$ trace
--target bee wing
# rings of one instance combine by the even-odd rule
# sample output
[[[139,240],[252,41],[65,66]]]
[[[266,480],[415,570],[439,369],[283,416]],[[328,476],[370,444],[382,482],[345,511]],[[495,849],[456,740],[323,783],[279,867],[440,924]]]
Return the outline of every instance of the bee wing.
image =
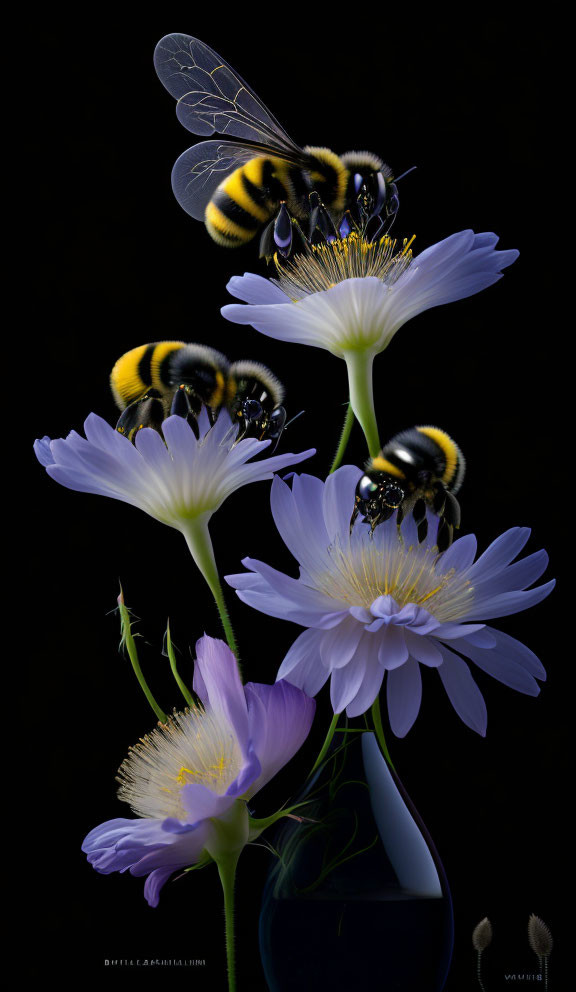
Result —
[[[172,170],[172,185],[174,193],[181,207],[195,219],[203,221],[206,207],[220,183],[234,170],[259,153],[251,146],[245,146],[240,143],[221,141],[209,141],[199,143],[191,147],[178,158]]]
[[[154,56],[155,68],[162,83],[177,100],[177,116],[183,126],[193,133],[206,136],[216,133],[260,144],[292,156],[302,155],[301,151],[251,89],[218,54],[198,39],[182,34],[172,34],[164,37],[157,45]]]

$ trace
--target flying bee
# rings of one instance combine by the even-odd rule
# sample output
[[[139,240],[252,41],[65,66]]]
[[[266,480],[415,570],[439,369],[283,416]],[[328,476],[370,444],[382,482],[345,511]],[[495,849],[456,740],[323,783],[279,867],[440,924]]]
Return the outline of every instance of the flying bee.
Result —
[[[365,226],[373,218],[374,237],[384,225],[377,221],[382,213],[392,221],[398,209],[398,190],[390,168],[372,152],[348,152],[340,157],[328,148],[296,145],[241,77],[216,53],[200,40],[179,33],[164,37],[155,49],[155,68],[162,83],[177,100],[176,115],[185,128],[197,135],[223,134],[226,140],[200,142],[181,154],[172,171],[172,184],[177,201],[193,218],[204,221],[210,235],[218,243],[231,248],[249,242],[262,228],[261,255],[290,254],[294,227],[292,217],[311,226],[310,238],[316,227],[327,238],[338,236],[341,225],[348,234],[351,222]],[[311,193],[317,194],[311,205],[309,199]]]
[[[372,530],[396,511],[398,525],[410,511],[417,525],[419,543],[424,541],[428,531],[426,512],[429,507],[440,519],[437,538],[438,549],[443,552],[452,542],[454,529],[460,526],[460,508],[456,495],[462,484],[465,471],[465,461],[459,448],[446,432],[434,426],[419,426],[400,432],[389,441],[378,455],[367,463],[365,474],[358,483],[351,523],[351,528],[360,513]]]
[[[174,414],[184,417],[195,429],[197,416],[204,404],[213,420],[217,411],[225,406],[238,429],[237,441],[247,437],[272,441],[271,451],[276,447],[284,426],[286,413],[282,403],[284,392],[282,384],[264,365],[250,361],[239,361],[231,364],[223,354],[207,346],[176,341],[162,341],[136,347],[124,354],[115,364],[110,377],[110,384],[115,401],[122,412],[115,429],[132,440],[142,427],[152,427],[161,433],[163,419]]]

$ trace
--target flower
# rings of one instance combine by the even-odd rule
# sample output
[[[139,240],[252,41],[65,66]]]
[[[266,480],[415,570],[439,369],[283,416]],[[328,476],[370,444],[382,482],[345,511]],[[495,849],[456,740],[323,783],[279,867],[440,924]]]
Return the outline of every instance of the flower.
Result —
[[[135,505],[160,521],[182,531],[191,554],[214,596],[230,646],[235,650],[235,642],[224,602],[208,526],[211,516],[234,491],[249,483],[272,478],[274,471],[299,462],[315,453],[313,448],[299,454],[278,455],[247,464],[248,460],[263,451],[272,442],[252,439],[235,440],[236,432],[228,413],[222,409],[213,427],[203,407],[198,418],[198,439],[186,420],[178,416],[168,417],[162,424],[163,437],[153,428],[143,428],[136,433],[134,444],[94,413],[85,420],[86,439],[72,431],[66,439],[49,440],[48,436],[35,442],[36,455],[50,476],[68,488],[108,496]]]
[[[247,304],[230,304],[222,307],[222,314],[233,322],[252,325],[263,334],[281,340],[324,348],[347,362],[352,408],[366,435],[371,454],[375,455],[380,447],[373,412],[372,364],[374,356],[385,349],[398,329],[412,317],[427,309],[473,295],[500,279],[503,269],[518,257],[517,250],[495,251],[498,236],[492,233],[476,234],[469,229],[452,235],[413,258],[408,243],[395,255],[395,241],[385,237],[378,242],[368,242],[355,233],[327,244],[313,247],[281,268],[278,282],[250,273],[231,279],[227,287],[230,293]]]
[[[432,246],[413,259],[408,246],[394,256],[394,242],[387,238],[372,244],[354,234],[311,249],[283,267],[278,282],[250,273],[231,279],[227,287],[230,293],[249,305],[229,304],[222,308],[223,315],[233,322],[252,325],[263,334],[281,340],[324,348],[343,359],[349,351],[369,350],[376,354],[384,350],[398,329],[412,317],[429,308],[473,295],[501,278],[501,271],[519,256],[516,250],[494,251],[498,238],[492,233],[475,234],[465,229]]]
[[[244,602],[265,613],[308,627],[294,642],[279,669],[278,678],[288,680],[314,696],[331,676],[331,701],[335,714],[345,710],[350,717],[364,713],[376,699],[387,671],[387,703],[392,730],[400,738],[407,733],[419,713],[422,691],[420,664],[437,669],[452,705],[464,723],[484,736],[486,728],[486,706],[462,655],[507,686],[534,696],[540,691],[535,679],[546,678],[542,664],[528,648],[510,636],[481,622],[517,612],[539,603],[553,589],[554,581],[526,590],[545,570],[548,556],[543,550],[511,565],[528,540],[530,529],[515,527],[498,537],[475,563],[476,540],[472,534],[460,538],[441,555],[434,544],[439,520],[430,513],[428,541],[419,545],[413,517],[407,517],[399,531],[394,518],[377,526],[373,533],[358,519],[350,534],[350,519],[360,469],[345,465],[324,482],[308,475],[294,476],[292,491],[282,480],[274,480],[271,496],[273,516],[282,538],[300,564],[300,578],[294,579],[250,557],[242,562],[251,571],[226,577]]]
[[[104,874],[129,870],[134,876],[148,876],[143,893],[151,906],[158,905],[160,889],[174,871],[212,858],[217,861],[227,854],[237,854],[257,833],[252,829],[246,804],[296,753],[308,735],[315,712],[315,702],[291,684],[280,680],[273,685],[241,684],[234,655],[223,642],[205,635],[198,642],[193,686],[202,704],[173,716],[133,747],[119,770],[119,797],[129,803],[137,818],[117,818],[102,823],[88,834],[81,847],[96,870]]]
[[[133,444],[96,414],[90,413],[84,424],[86,439],[73,431],[64,439],[51,440],[47,437],[35,442],[36,455],[50,476],[67,488],[108,496],[133,504],[165,524],[184,531],[188,520],[210,517],[234,491],[249,483],[272,478],[274,471],[299,462],[315,453],[313,448],[299,454],[283,454],[247,464],[248,460],[265,450],[271,442],[245,438],[235,443],[236,434],[227,411],[221,411],[215,425],[211,426],[204,407],[198,418],[199,440],[185,419],[177,416],[167,417],[162,426],[165,441],[156,430],[149,428],[139,430]]]

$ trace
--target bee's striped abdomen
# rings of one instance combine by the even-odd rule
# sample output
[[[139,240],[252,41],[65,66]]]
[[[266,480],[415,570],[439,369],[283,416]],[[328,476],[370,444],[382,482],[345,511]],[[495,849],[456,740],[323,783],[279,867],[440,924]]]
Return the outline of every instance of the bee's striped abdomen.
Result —
[[[455,493],[459,490],[463,480],[465,471],[465,460],[459,447],[447,433],[439,428],[431,426],[422,426],[415,429],[423,436],[430,438],[441,454],[443,462],[442,470],[439,474],[442,481],[449,490]]]
[[[290,166],[278,158],[256,157],[234,171],[220,184],[208,205],[205,214],[205,222],[209,233],[216,242],[228,247],[232,247],[249,242],[261,227],[271,219],[281,200],[290,198],[291,193]]]
[[[175,351],[184,347],[184,342],[172,341],[163,341],[140,346],[125,353],[115,364],[111,374],[110,383],[114,398],[119,408],[123,409],[131,403],[139,399],[152,387],[163,394],[168,384],[166,375],[169,356]]]

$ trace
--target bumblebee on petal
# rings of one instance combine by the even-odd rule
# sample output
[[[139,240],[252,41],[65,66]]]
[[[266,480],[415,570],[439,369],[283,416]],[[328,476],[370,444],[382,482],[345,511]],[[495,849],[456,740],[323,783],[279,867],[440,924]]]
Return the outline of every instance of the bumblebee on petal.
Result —
[[[273,441],[272,450],[277,446],[287,416],[283,406],[284,388],[274,374],[261,363],[244,360],[230,363],[223,354],[202,344],[187,344],[181,341],[161,341],[133,348],[119,358],[111,373],[110,383],[114,399],[122,412],[116,429],[133,441],[138,431],[144,427],[151,427],[162,433],[162,423],[167,416],[176,415],[183,417],[195,428],[203,404],[213,419],[222,406],[227,409],[234,424],[238,425],[237,441],[247,437]]]
[[[419,542],[425,541],[428,532],[427,507],[440,518],[437,536],[438,551],[444,551],[452,542],[454,529],[458,529],[460,524],[460,507],[455,495],[461,487],[465,471],[465,461],[459,448],[446,432],[434,426],[420,426],[401,432],[392,438],[379,454],[367,463],[365,473],[357,485],[351,528],[360,514],[373,531],[377,525],[388,520],[396,510],[398,526],[406,515],[411,513],[416,524]]]

